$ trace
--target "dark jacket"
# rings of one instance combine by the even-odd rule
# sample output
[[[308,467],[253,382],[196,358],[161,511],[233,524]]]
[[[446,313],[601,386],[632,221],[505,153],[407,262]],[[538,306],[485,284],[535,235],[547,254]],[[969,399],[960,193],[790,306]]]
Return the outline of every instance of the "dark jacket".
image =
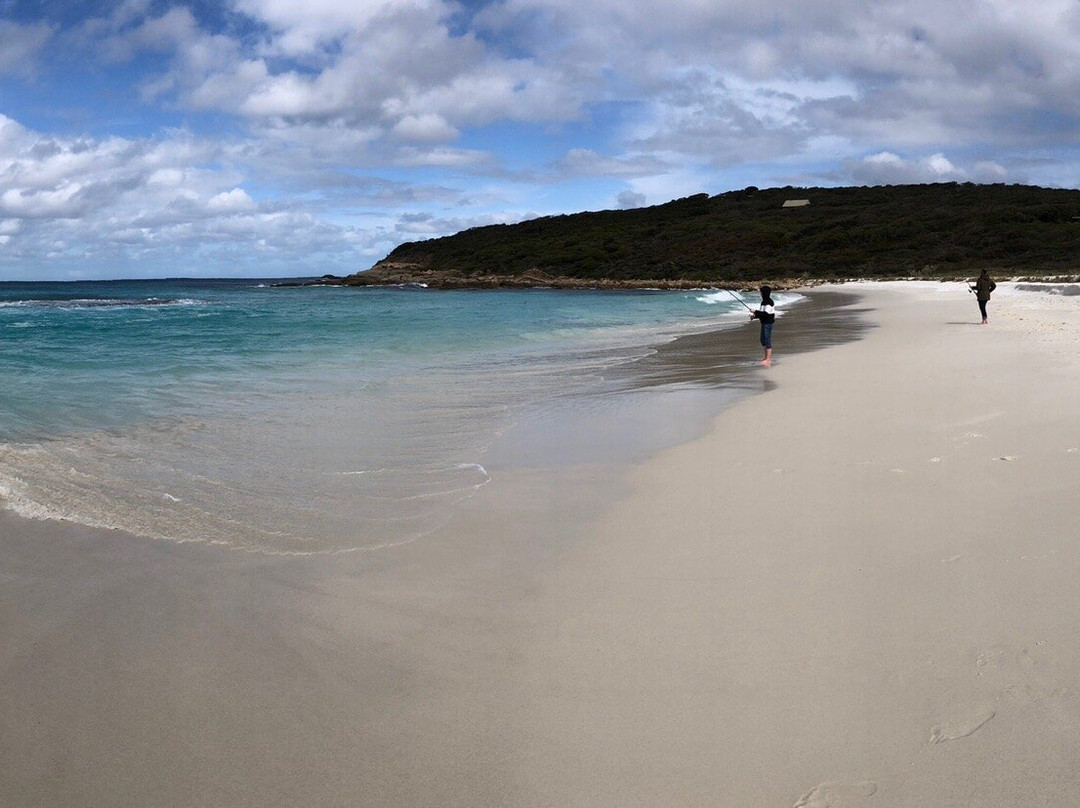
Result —
[[[983,301],[989,301],[992,292],[996,289],[996,284],[987,274],[981,274],[976,282],[976,295],[978,300]]]
[[[764,300],[760,305],[758,309],[752,312],[752,317],[759,320],[763,324],[771,324],[775,322],[774,306],[771,300],[766,303]]]

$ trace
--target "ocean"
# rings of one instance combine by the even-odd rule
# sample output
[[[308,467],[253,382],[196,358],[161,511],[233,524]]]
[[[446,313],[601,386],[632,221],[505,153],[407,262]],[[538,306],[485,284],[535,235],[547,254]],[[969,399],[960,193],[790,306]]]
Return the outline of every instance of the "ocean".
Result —
[[[635,427],[591,441],[557,427],[571,421],[592,434],[612,428],[606,414],[642,391],[698,390],[715,399],[720,372],[655,372],[655,358],[680,337],[742,327],[745,351],[719,363],[752,367],[759,351],[743,305],[722,291],[437,290],[278,285],[276,280],[175,280],[0,284],[0,505],[28,518],[63,520],[168,541],[210,543],[237,550],[275,554],[316,554],[362,550],[411,542],[438,530],[462,503],[498,479],[498,463],[537,461],[506,447],[566,442],[565,463],[652,446],[661,430]],[[800,295],[778,296],[780,309],[798,305]]]

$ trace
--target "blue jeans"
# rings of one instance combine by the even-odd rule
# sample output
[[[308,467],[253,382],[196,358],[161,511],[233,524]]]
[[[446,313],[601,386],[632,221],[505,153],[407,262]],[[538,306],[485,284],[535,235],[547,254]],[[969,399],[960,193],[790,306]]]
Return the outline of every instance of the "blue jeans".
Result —
[[[773,323],[761,323],[761,335],[760,339],[761,345],[765,348],[772,348],[772,337]]]

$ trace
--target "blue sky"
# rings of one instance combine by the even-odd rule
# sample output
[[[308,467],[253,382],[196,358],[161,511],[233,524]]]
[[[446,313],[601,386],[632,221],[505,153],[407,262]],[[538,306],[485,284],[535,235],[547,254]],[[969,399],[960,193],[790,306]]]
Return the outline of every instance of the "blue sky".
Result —
[[[580,211],[649,205],[700,192],[713,194],[746,186],[870,184],[943,181],[1014,182],[1080,187],[1080,3],[1075,0],[800,0],[491,0],[222,0],[215,2],[0,0],[0,280],[183,276],[268,276],[345,274],[367,268],[401,242],[441,236],[471,226]]]

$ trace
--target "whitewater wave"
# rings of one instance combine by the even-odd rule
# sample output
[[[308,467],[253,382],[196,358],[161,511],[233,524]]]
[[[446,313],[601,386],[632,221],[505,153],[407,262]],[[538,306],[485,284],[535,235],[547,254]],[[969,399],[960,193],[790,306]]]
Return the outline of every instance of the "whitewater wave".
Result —
[[[760,296],[756,294],[746,295],[739,292],[730,292],[726,290],[711,290],[694,298],[699,302],[709,305],[725,305],[733,307],[740,303],[752,309],[760,302]],[[804,300],[805,296],[795,293],[782,292],[772,294],[778,315],[782,310]],[[740,305],[738,310],[743,310]]]
[[[89,298],[67,299],[28,299],[12,301],[0,301],[0,308],[35,308],[58,309],[97,309],[143,307],[180,306],[200,305],[203,301],[187,298]]]

